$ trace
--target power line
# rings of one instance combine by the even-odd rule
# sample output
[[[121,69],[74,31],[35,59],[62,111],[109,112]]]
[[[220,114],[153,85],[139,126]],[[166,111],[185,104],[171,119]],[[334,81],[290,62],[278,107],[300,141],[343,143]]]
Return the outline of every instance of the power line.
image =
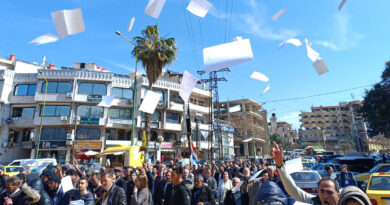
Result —
[[[229,35],[228,36],[230,40],[231,38],[230,34],[231,32],[231,28],[232,18],[233,6],[233,2],[235,1],[231,0],[230,16],[229,23]]]
[[[187,31],[188,34],[191,42],[191,47],[194,60],[197,67],[200,67],[196,46],[195,36],[193,31],[191,21],[186,18],[190,18],[190,16],[187,16],[187,15],[185,7],[184,2],[188,2],[186,0],[182,0],[181,2],[186,25]]]
[[[298,97],[282,99],[269,101],[265,101],[260,104],[263,104],[277,102],[289,101],[302,99],[316,97],[328,95],[333,94],[344,92],[357,89],[368,87],[373,85],[375,84],[371,84],[363,86],[362,86],[346,89],[334,91],[332,92],[324,93],[313,95]]]

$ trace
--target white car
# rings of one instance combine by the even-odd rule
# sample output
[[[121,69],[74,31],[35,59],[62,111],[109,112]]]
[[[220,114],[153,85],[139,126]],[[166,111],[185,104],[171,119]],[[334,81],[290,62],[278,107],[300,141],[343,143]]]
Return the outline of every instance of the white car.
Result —
[[[317,171],[306,170],[302,171],[294,172],[290,174],[291,176],[294,180],[296,185],[303,190],[309,193],[316,195],[318,194],[318,182],[321,178],[321,177]]]

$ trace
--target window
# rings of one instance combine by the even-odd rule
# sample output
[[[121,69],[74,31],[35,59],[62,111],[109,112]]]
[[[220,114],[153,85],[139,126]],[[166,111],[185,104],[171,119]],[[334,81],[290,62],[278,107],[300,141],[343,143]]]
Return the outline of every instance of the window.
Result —
[[[30,136],[33,131],[33,128],[26,128],[22,130],[22,141],[30,141]]]
[[[71,93],[72,91],[72,83],[70,82],[59,82],[51,81],[53,82],[48,82],[47,91],[47,93]],[[46,86],[46,82],[45,82],[42,84],[41,93],[45,93]]]
[[[160,111],[155,110],[151,118],[152,121],[161,121],[161,115]],[[143,112],[141,112],[141,116],[142,120],[145,120],[145,113]]]
[[[79,128],[81,129],[77,130],[76,137],[77,140],[100,140],[100,129],[98,128]]]
[[[77,115],[81,117],[94,118],[99,118],[103,117],[104,111],[103,107],[99,106],[94,106],[80,105],[79,107],[78,105],[77,112],[78,112]]]
[[[14,95],[19,96],[31,96],[35,95],[36,89],[36,85],[30,84],[18,84],[20,85],[16,85],[15,88]]]
[[[107,88],[106,84],[100,83],[80,83],[79,86],[78,93],[81,94],[92,94],[105,95],[107,92]]]
[[[180,116],[180,114],[178,113],[173,113],[167,112],[166,117],[166,122],[173,123],[181,123]]]
[[[124,109],[114,108],[110,108],[108,112],[108,117],[118,119],[130,119],[131,117],[131,113],[130,109]]]
[[[12,117],[29,118],[34,118],[35,108],[36,107],[14,107],[12,113]]]
[[[177,141],[177,137],[176,133],[170,132],[165,132],[163,133],[164,141],[164,142]]]
[[[181,98],[179,94],[174,93],[170,93],[170,99],[171,101],[176,103],[183,104],[184,102]]]
[[[41,141],[44,140],[56,140],[60,141],[64,140],[65,142],[67,134],[67,130],[64,129],[60,127],[45,127],[43,128],[42,129],[41,137]]]
[[[65,116],[69,116],[70,114],[70,106],[62,105],[45,105],[44,111],[42,105],[41,108],[40,116],[42,116],[42,112],[44,112],[44,117],[54,117]]]
[[[121,88],[117,88],[115,87],[111,89],[111,96],[115,96],[116,98],[131,99],[132,99],[132,97],[133,93],[131,89]]]

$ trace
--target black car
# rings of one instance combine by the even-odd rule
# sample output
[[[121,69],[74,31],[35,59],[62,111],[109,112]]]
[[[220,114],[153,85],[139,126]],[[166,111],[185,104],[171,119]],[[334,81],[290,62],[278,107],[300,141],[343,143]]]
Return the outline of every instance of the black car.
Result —
[[[332,160],[333,163],[342,165],[344,164],[348,165],[349,170],[353,172],[363,173],[367,172],[373,167],[376,165],[375,159],[374,159],[370,157],[339,157]]]

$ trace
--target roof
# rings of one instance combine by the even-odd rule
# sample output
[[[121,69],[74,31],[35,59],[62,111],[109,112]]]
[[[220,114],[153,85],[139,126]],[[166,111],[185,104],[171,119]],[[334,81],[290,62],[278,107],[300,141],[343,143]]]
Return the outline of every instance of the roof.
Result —
[[[389,176],[390,178],[390,172],[376,172],[378,173],[373,173],[372,176]]]
[[[261,108],[262,106],[261,104],[251,99],[238,99],[236,100],[231,100],[227,101],[219,102],[220,105],[227,104],[229,101],[229,104],[238,104],[242,102],[243,100],[245,103],[246,104],[250,104],[255,105]]]

